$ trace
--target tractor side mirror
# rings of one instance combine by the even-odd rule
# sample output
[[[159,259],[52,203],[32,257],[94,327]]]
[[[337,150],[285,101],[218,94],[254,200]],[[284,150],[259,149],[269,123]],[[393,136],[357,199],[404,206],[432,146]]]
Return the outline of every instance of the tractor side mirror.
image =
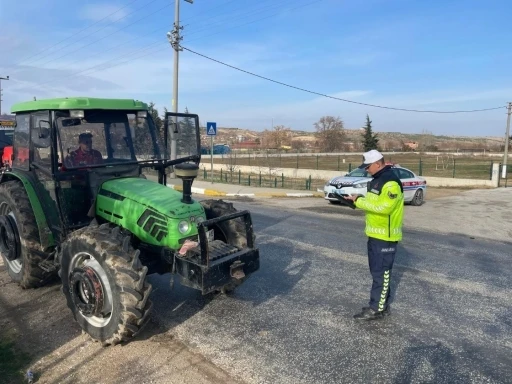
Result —
[[[170,130],[168,129],[172,130],[173,133],[179,133],[178,128],[178,124],[176,122],[168,120],[168,128],[166,129]]]
[[[36,130],[32,136],[33,145],[37,148],[47,148],[51,146],[50,127],[50,122],[45,120],[40,120],[38,126],[38,130]]]

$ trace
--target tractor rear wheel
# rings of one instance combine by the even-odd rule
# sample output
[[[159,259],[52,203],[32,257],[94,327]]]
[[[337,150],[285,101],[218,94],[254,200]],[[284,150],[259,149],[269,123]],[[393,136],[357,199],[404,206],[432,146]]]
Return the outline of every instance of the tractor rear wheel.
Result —
[[[71,234],[62,246],[60,275],[62,280],[62,288],[67,300],[67,305],[71,310],[75,319],[86,333],[104,345],[114,345],[132,338],[140,331],[147,321],[152,305],[149,296],[153,286],[146,281],[147,267],[142,265],[139,259],[140,251],[133,248],[130,242],[130,236],[122,234],[120,228],[108,223],[99,226],[94,223]]]
[[[34,288],[42,286],[56,276],[55,272],[46,272],[38,266],[46,255],[41,250],[39,233],[35,216],[26,191],[22,182],[17,179],[0,184],[0,252],[11,278],[23,288]]]

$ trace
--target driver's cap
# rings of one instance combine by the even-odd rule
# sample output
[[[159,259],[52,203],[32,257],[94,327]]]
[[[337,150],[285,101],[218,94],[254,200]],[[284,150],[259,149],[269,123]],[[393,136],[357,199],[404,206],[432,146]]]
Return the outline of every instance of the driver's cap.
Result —
[[[84,132],[86,133],[81,133],[79,136],[79,141],[83,140],[84,139],[89,139],[93,137],[92,133],[88,132]]]

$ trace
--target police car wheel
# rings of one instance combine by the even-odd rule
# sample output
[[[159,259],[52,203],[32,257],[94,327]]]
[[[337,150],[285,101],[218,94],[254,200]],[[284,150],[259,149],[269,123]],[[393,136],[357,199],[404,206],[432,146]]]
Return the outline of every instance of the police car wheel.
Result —
[[[423,202],[423,191],[422,189],[418,189],[415,194],[411,202],[411,205],[416,206],[421,206]]]

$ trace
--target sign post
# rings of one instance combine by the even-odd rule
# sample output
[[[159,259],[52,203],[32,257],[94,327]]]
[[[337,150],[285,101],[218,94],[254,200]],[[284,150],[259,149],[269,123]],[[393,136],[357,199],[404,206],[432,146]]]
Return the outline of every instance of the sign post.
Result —
[[[216,122],[207,122],[206,126],[207,134],[211,139],[211,181],[213,185],[213,138],[217,133],[217,129]]]

